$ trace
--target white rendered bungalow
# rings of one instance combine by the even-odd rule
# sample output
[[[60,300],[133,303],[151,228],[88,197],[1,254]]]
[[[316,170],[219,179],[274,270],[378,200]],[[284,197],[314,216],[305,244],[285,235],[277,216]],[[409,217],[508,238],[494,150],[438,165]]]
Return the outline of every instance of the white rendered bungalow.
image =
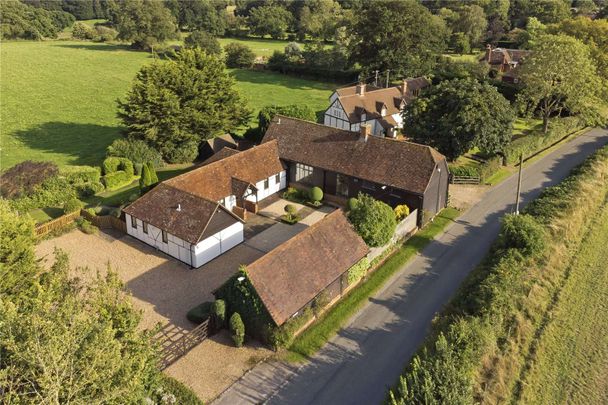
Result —
[[[287,187],[287,174],[278,156],[277,141],[266,143],[242,152],[236,152],[160,184],[125,209],[128,234],[196,268],[206,263],[242,242],[244,238],[244,210],[256,212],[258,202]]]

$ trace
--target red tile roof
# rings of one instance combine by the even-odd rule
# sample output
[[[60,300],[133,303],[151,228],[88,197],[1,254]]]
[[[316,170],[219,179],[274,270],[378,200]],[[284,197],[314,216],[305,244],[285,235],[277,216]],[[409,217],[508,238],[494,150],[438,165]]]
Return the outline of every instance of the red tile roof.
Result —
[[[250,280],[275,323],[281,325],[318,295],[368,253],[368,247],[348,221],[343,211],[337,210],[246,267],[246,271]]]
[[[277,116],[270,125],[264,137],[263,142],[278,141],[280,158],[339,173],[418,194],[424,193],[438,163],[445,160],[445,157],[431,147],[414,143],[370,136],[364,142],[360,137],[359,133],[347,131],[306,121],[281,116],[279,125]]]

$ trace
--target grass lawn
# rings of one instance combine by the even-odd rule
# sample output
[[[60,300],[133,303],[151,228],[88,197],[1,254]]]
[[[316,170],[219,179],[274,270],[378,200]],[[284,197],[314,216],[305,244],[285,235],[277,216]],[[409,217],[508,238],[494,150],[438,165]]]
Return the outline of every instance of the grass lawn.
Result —
[[[109,44],[73,41],[17,41],[2,43],[0,58],[1,75],[0,80],[0,110],[2,125],[0,160],[3,169],[25,160],[50,160],[62,165],[98,165],[105,155],[105,149],[114,139],[120,136],[120,125],[116,115],[116,99],[124,96],[137,72],[143,64],[153,62],[150,54],[129,50],[127,46]],[[334,85],[267,72],[234,70],[238,88],[247,100],[255,115],[262,106],[270,104],[306,103],[316,111],[326,108],[328,98]]]
[[[256,56],[261,56],[268,57],[272,55],[275,50],[284,51],[285,46],[290,42],[286,40],[279,40],[256,38],[217,38],[223,48],[230,43],[239,43],[248,46],[254,52]],[[299,45],[303,48],[303,44]]]
[[[430,223],[402,245],[388,260],[372,273],[360,284],[352,290],[340,301],[326,312],[314,323],[294,340],[285,355],[286,359],[292,361],[300,361],[312,355],[317,351],[346,324],[351,317],[399,270],[415,255],[419,252],[459,216],[460,212],[453,208],[446,208]]]
[[[524,136],[529,135],[533,133],[542,131],[542,120],[533,118],[523,118],[517,117],[513,123],[513,136],[515,139]]]
[[[64,214],[63,208],[59,207],[48,207],[43,209],[37,209],[33,210],[28,213],[35,221],[38,224],[44,223],[61,216]]]
[[[561,292],[555,308],[551,314],[551,320],[541,335],[531,367],[522,383],[521,403],[546,403],[595,404],[608,403],[607,375],[608,371],[608,266],[608,205],[604,205],[604,209],[592,225],[569,271],[569,276]]]

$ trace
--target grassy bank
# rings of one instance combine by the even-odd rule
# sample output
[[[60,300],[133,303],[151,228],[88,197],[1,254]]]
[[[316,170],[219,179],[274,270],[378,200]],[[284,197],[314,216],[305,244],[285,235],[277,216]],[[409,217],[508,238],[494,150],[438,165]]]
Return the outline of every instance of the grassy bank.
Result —
[[[543,346],[542,337],[558,310],[561,293],[567,291],[571,266],[576,269],[577,251],[585,252],[586,242],[582,243],[587,231],[598,215],[605,215],[605,203],[608,192],[608,147],[604,147],[577,169],[559,185],[545,189],[541,196],[527,207],[525,219],[529,225],[502,229],[501,234],[484,262],[470,274],[461,287],[456,297],[436,320],[432,332],[419,352],[407,367],[391,397],[393,404],[405,404],[426,402],[453,403],[518,403],[526,393],[527,379],[533,376],[527,370],[535,370],[536,355]],[[569,379],[567,366],[553,364],[557,378]],[[533,393],[524,403],[556,403]],[[533,226],[540,229],[544,236],[534,236],[526,226]],[[591,400],[601,394],[602,387],[596,386],[601,391],[589,393]],[[584,352],[581,345],[581,357],[591,355],[592,351]],[[545,377],[541,372],[537,377],[541,385]],[[562,344],[573,345],[567,336]],[[607,372],[594,368],[591,374]],[[536,243],[535,249],[531,250],[528,243]],[[590,308],[582,303],[580,308]],[[585,368],[584,364],[573,367]]]
[[[149,53],[133,51],[124,45],[71,41],[11,41],[3,42],[0,51],[0,113],[2,117],[2,134],[0,159],[3,169],[25,160],[50,160],[62,165],[98,165],[104,157],[107,146],[120,135],[120,123],[116,116],[116,99],[124,97],[137,71],[145,64],[153,61]],[[308,105],[316,111],[326,108],[328,99],[334,84],[302,79],[267,72],[240,70],[233,70],[238,88],[255,114],[265,105],[302,103]]]
[[[530,368],[526,371],[521,383],[522,390],[517,399],[523,403],[538,403],[603,404],[608,403],[608,390],[606,390],[606,377],[608,370],[608,283],[608,204],[603,209],[592,226],[576,256],[574,263],[569,270],[568,278],[559,295],[557,303],[550,315],[550,320],[542,334],[528,363]]]
[[[290,346],[286,354],[287,359],[293,361],[301,360],[312,355],[317,351],[346,324],[351,317],[399,270],[416,254],[420,251],[449,225],[460,214],[458,210],[447,208],[442,211],[435,219],[402,245],[391,257],[335,305],[322,315],[320,319],[298,336]]]

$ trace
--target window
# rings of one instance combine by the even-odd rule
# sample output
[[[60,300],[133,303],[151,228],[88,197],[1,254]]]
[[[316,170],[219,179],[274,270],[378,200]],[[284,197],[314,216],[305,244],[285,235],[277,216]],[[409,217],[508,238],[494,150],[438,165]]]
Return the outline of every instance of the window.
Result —
[[[146,234],[148,234],[148,224],[145,222],[143,222],[143,232]]]
[[[313,169],[311,166],[303,165],[305,164],[296,163],[296,166],[295,181],[300,182],[308,182],[311,180],[313,173]]]
[[[265,190],[269,188],[269,180],[268,178],[264,180],[264,186],[263,186]]]
[[[340,196],[347,197],[348,197],[348,184],[346,176],[345,176],[341,174],[337,174],[336,179],[336,194]]]
[[[168,236],[166,231],[162,230],[162,240],[164,243],[168,243]]]
[[[280,174],[281,173],[275,175],[275,184],[279,185],[280,183]]]
[[[131,216],[131,224],[132,228],[137,229],[137,221],[135,217]]]

